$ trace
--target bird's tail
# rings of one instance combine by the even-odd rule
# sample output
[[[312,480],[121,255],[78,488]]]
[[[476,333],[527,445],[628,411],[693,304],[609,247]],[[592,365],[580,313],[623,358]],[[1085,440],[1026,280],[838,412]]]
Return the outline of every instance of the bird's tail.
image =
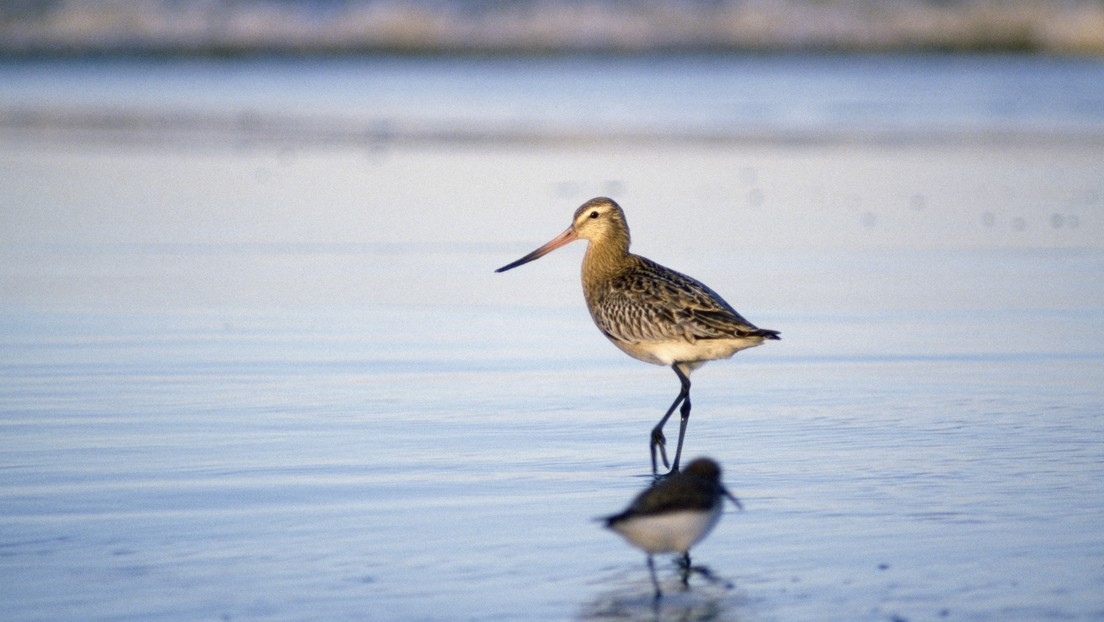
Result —
[[[766,340],[780,340],[780,332],[775,330],[765,329],[757,329],[751,333],[751,335],[761,337]]]

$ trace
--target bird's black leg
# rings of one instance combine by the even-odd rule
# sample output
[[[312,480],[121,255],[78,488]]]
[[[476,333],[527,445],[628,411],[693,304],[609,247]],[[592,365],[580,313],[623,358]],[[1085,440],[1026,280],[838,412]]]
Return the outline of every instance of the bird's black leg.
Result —
[[[649,554],[647,557],[647,563],[654,588],[654,601],[660,601],[662,594],[660,587],[655,571],[653,557]]]
[[[689,394],[690,388],[690,382],[688,374],[684,373],[676,364],[673,368],[678,376],[682,384],[682,388],[680,394],[685,396],[680,411],[680,427],[675,456],[671,469],[671,473],[678,472],[682,449],[691,409],[691,402]]]
[[[682,438],[689,413],[688,401],[690,384],[688,376],[681,371],[677,363],[671,366],[680,379],[681,387],[679,394],[658,423],[653,429],[651,435],[650,449],[654,476],[658,476],[658,466],[656,458],[656,450],[658,446],[665,468],[670,466],[666,452],[666,440],[662,430],[666,423],[677,407],[682,404],[679,445],[676,455],[676,462],[673,471],[677,471],[678,456],[681,449]]]
[[[666,452],[666,440],[662,430],[666,422],[679,404],[683,401],[684,398],[681,391],[679,395],[656,426],[652,430],[651,435],[650,450],[653,469],[653,476],[658,476],[658,466],[656,458],[656,451],[658,447],[663,462],[665,467],[669,467],[669,463]]]
[[[694,566],[691,564],[689,552],[687,551],[682,558],[679,559],[679,565],[682,572],[682,583],[688,588],[688,582],[689,576],[696,573],[700,575],[712,584],[723,582],[726,588],[731,589],[733,584],[717,576],[706,566]]]

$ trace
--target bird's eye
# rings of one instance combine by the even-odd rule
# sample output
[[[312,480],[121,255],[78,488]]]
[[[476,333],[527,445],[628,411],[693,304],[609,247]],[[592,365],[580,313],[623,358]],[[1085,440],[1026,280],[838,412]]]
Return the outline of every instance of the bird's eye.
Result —
[[[589,218],[594,219],[599,217],[599,213],[597,211],[593,211],[589,214]]]

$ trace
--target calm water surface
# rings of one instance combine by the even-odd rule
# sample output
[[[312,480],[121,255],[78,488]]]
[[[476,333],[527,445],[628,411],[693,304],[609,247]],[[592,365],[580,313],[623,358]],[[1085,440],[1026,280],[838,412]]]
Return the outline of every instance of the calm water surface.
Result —
[[[917,55],[857,56],[715,56],[678,55],[613,58],[578,57],[458,59],[422,58],[253,59],[219,62],[200,60],[33,61],[0,63],[0,121],[17,127],[42,123],[40,116],[109,114],[109,127],[127,115],[152,115],[167,126],[227,119],[247,130],[263,129],[288,135],[285,139],[348,140],[384,141],[410,133],[569,136],[603,134],[658,134],[666,136],[750,136],[772,141],[829,133],[851,138],[875,132],[902,133],[912,137],[951,132],[1055,132],[1065,136],[1104,132],[1104,61],[1090,57]],[[159,129],[148,120],[136,129],[147,131]]]
[[[1089,140],[1058,130],[1047,140],[687,142],[610,139],[588,144],[436,142],[387,146],[242,143],[231,137],[130,143],[101,127],[66,139],[53,127],[8,126],[0,144],[0,611],[2,619],[547,620],[1104,620],[1104,164],[1091,117],[1072,115]],[[655,612],[643,556],[592,520],[619,509],[648,481],[647,433],[678,389],[671,371],[629,360],[591,326],[577,283],[581,244],[504,275],[491,271],[563,230],[575,206],[595,194],[612,194],[626,207],[637,251],[705,280],[757,324],[782,331],[783,339],[697,371],[686,455],[717,458],[747,510],[729,512],[693,556],[722,579],[678,592],[673,565],[658,565],[671,594]],[[102,101],[143,102],[143,77],[76,63],[37,75],[40,86],[63,76],[102,85],[69,105],[76,118]],[[225,85],[241,84],[259,110],[280,106],[250,86],[281,74],[235,68]],[[1022,77],[1017,58],[989,72],[1068,84],[1044,71]],[[234,116],[241,102],[206,92],[212,111]],[[291,90],[285,97],[326,106],[325,91]],[[1091,102],[1097,95],[1076,85],[1055,98]],[[1070,124],[1048,111],[1027,125]],[[840,61],[836,78],[860,71],[858,67]],[[86,72],[113,75],[113,88]]]

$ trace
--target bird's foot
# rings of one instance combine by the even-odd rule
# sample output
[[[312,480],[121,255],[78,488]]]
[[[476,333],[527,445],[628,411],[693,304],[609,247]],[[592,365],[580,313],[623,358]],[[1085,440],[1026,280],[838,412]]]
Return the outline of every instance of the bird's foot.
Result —
[[[726,588],[730,589],[734,587],[732,583],[714,574],[710,568],[706,566],[702,566],[692,565],[688,555],[677,557],[677,564],[679,568],[683,585],[688,587],[688,583],[690,576],[696,574],[702,576],[705,580],[711,584],[715,584],[722,583]]]
[[[671,467],[666,452],[666,439],[661,429],[656,427],[652,432],[651,439],[651,451],[653,458],[653,466],[655,466],[655,457],[656,449],[658,448],[664,467]]]
[[[665,473],[659,473],[653,472],[653,477],[655,484],[661,481],[679,473],[679,469],[676,467],[671,469]]]
[[[727,589],[732,589],[735,587],[733,583],[725,579],[714,574],[710,568],[706,566],[692,566],[688,569],[687,574],[696,574],[701,576],[709,583],[715,585],[720,584]]]

